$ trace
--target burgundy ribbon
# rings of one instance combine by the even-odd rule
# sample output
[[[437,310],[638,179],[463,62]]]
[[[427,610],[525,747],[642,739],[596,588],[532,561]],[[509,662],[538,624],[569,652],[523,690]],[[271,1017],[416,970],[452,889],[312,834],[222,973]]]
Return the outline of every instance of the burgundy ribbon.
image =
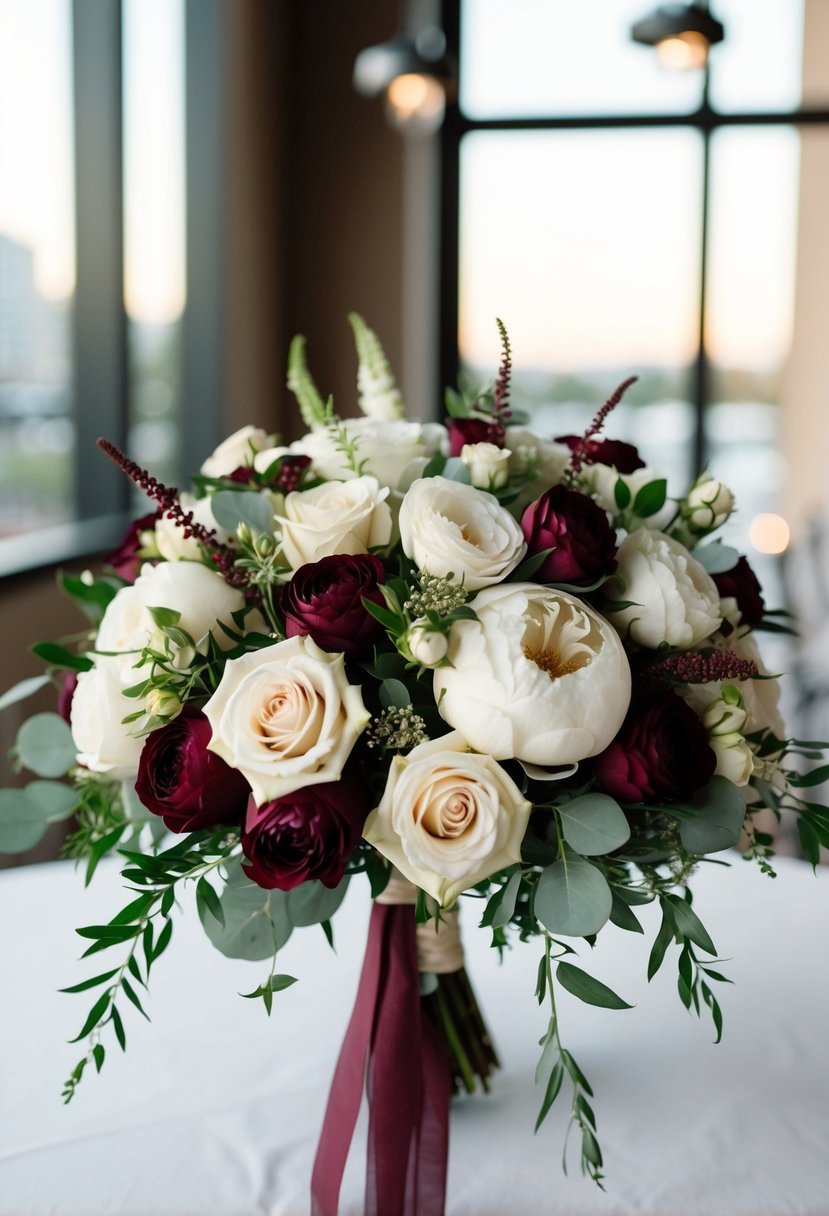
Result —
[[[312,1216],[336,1216],[342,1179],[365,1088],[369,1106],[365,1215],[370,1216],[443,1216],[448,1155],[449,1102],[452,1090],[452,1076],[446,1049],[430,1019],[422,1015],[416,952],[414,909],[409,905],[373,905],[366,952],[355,1004],[334,1075],[312,1175]]]

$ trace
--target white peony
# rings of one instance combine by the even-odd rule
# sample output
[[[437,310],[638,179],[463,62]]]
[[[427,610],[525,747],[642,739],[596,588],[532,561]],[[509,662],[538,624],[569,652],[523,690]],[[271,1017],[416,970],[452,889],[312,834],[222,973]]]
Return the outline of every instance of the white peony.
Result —
[[[342,654],[331,654],[318,647],[309,637],[297,636],[227,662],[219,686],[203,710],[213,729],[209,748],[242,773],[250,785],[258,806],[305,786],[338,780],[354,745],[369,718],[358,686],[348,683]]]
[[[202,556],[202,547],[195,537],[185,537],[185,530],[175,521],[164,516],[156,521],[154,535],[156,548],[160,556],[168,561],[186,560],[199,561]],[[223,544],[231,540],[231,533],[218,524],[213,514],[210,497],[198,498],[183,492],[180,496],[180,504],[186,512],[192,513],[194,521],[215,533],[218,541]]]
[[[308,490],[289,493],[285,498],[283,512],[274,517],[281,527],[282,549],[286,560],[293,569],[334,554],[362,554],[389,543],[392,535],[392,515],[386,500],[390,491],[371,476],[361,476],[351,480],[327,482]]]
[[[452,575],[455,581],[473,591],[501,581],[518,565],[527,549],[521,528],[493,495],[469,485],[438,476],[417,480],[406,493],[400,508],[399,524],[402,547],[420,570],[442,577]]]
[[[624,582],[624,599],[633,603],[622,610],[608,614],[616,628],[640,645],[655,649],[663,643],[682,649],[693,647],[710,637],[723,622],[718,591],[710,575],[679,541],[648,527],[633,531],[619,547],[617,573]]]
[[[453,666],[435,670],[434,693],[441,717],[462,733],[472,746],[499,759],[513,758],[544,766],[571,764],[601,752],[617,734],[630,702],[631,679],[628,661],[616,631],[601,616],[577,598],[537,584],[515,582],[481,591],[470,603],[478,620],[460,620],[451,626],[448,657]]]
[[[462,891],[494,873],[519,861],[531,806],[502,767],[491,756],[470,751],[467,742],[458,731],[418,745],[406,756],[394,756],[380,805],[368,816],[363,836],[407,878],[434,897],[444,907],[452,905]]]
[[[363,417],[345,420],[313,431],[291,444],[290,451],[309,456],[313,469],[322,477],[328,479],[349,479],[357,476],[357,471],[375,477],[382,485],[396,489],[409,479],[411,470],[419,473],[434,453],[448,450],[447,430],[440,424]],[[343,450],[343,438],[355,447],[351,458]]]
[[[201,474],[206,477],[217,478],[228,476],[241,467],[250,467],[253,463],[254,454],[271,445],[271,437],[263,429],[247,424],[222,442],[201,466]]]
[[[98,656],[92,669],[79,673],[71,704],[71,729],[79,764],[95,772],[106,773],[117,779],[135,778],[144,739],[131,733],[136,729],[135,724],[123,724],[122,719],[136,709],[136,702],[123,697],[123,665],[118,659]],[[135,672],[136,682],[141,677]]]
[[[506,485],[509,479],[509,460],[511,452],[494,444],[483,442],[464,445],[460,453],[462,461],[469,471],[470,482],[473,486],[488,490],[499,489]]]

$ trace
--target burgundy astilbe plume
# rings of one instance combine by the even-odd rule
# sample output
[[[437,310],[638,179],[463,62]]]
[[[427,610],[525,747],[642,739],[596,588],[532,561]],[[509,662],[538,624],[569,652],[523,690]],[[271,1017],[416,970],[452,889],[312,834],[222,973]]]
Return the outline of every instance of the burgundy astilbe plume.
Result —
[[[571,479],[579,474],[588,455],[590,443],[601,431],[608,416],[619,403],[629,387],[639,379],[634,375],[624,380],[611,395],[600,409],[577,445],[573,449],[569,464],[569,471]]]
[[[504,324],[500,318],[495,318],[501,339],[502,351],[501,363],[494,388],[492,419],[492,428],[498,431],[498,438],[499,446],[503,444],[505,430],[505,426],[511,416],[511,412],[509,408],[509,395],[512,366],[511,348],[508,334]]]
[[[667,683],[694,684],[718,681],[739,682],[759,676],[759,668],[753,660],[742,658],[731,650],[704,652],[684,652],[670,655],[651,663],[644,673],[647,679]]]
[[[185,539],[194,538],[205,546],[225,581],[232,586],[243,588],[248,584],[244,572],[234,569],[235,556],[233,550],[219,541],[215,532],[194,520],[192,512],[185,511],[180,502],[177,488],[165,485],[128,457],[113,443],[105,438],[98,438],[97,445],[121,470],[153,500],[157,502],[163,514],[182,528]]]

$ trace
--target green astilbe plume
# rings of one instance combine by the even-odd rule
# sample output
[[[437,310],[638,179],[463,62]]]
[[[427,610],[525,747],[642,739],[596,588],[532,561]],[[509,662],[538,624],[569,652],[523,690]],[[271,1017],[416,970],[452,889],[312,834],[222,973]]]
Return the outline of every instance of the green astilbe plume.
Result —
[[[347,315],[353,330],[359,364],[357,382],[359,407],[365,416],[382,420],[395,420],[403,417],[403,402],[387,358],[381,344],[374,331],[370,329],[359,314],[352,312]]]
[[[306,341],[304,335],[296,335],[291,342],[288,359],[287,386],[297,399],[303,421],[309,429],[315,429],[325,425],[334,417],[332,396],[324,403],[307,365],[305,351]]]

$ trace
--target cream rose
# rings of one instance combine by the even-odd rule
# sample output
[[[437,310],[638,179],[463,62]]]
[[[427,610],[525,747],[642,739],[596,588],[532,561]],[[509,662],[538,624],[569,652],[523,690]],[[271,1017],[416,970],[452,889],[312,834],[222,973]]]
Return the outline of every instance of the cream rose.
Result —
[[[655,649],[663,643],[683,649],[697,645],[716,631],[723,622],[719,594],[711,576],[680,542],[652,528],[641,528],[631,533],[619,547],[617,573],[624,582],[624,599],[633,603],[622,610],[608,614],[616,628],[640,645]]]
[[[481,591],[470,603],[478,620],[460,620],[451,626],[448,656],[452,666],[435,670],[434,693],[441,717],[462,733],[472,746],[499,759],[514,758],[542,766],[572,764],[602,751],[617,734],[630,702],[631,680],[629,664],[616,631],[597,613],[572,595],[534,584],[515,582]]]
[[[185,530],[174,521],[164,516],[156,521],[154,533],[155,545],[159,555],[168,561],[186,560],[199,561],[202,556],[202,547],[196,537],[185,537]],[[183,492],[180,496],[180,503],[184,510],[191,513],[195,522],[214,532],[219,542],[224,543],[231,539],[231,534],[217,523],[212,511],[210,497],[198,498]]]
[[[407,878],[434,897],[443,908],[452,905],[462,891],[494,873],[518,861],[531,806],[508,775],[491,756],[472,752],[459,731],[418,745],[406,756],[394,757],[381,803],[368,817],[363,836]]]
[[[218,478],[230,475],[238,468],[252,466],[255,453],[271,445],[271,437],[263,429],[248,425],[238,430],[222,442],[204,462],[200,471],[205,477]]]
[[[136,724],[123,724],[122,719],[136,709],[136,702],[124,698],[123,663],[117,659],[98,656],[92,669],[79,673],[71,703],[70,724],[79,764],[95,772],[107,773],[115,779],[135,778],[144,739],[134,735]]]
[[[440,424],[364,417],[344,420],[340,423],[313,431],[291,444],[291,451],[309,456],[314,469],[322,477],[328,479],[350,479],[357,476],[356,468],[376,478],[381,484],[395,489],[411,478],[412,472],[419,472],[436,452],[448,450],[447,430]],[[355,446],[352,461],[342,450],[342,437]]]
[[[460,455],[463,462],[469,471],[470,482],[475,487],[490,490],[501,488],[506,485],[509,479],[509,463],[511,451],[490,443],[483,442],[463,445]]]
[[[337,554],[361,554],[388,544],[392,534],[392,517],[386,499],[390,491],[371,476],[363,476],[347,481],[331,481],[305,491],[294,491],[285,497],[283,513],[274,516],[281,527],[282,547],[285,558],[293,569],[326,556]]]
[[[701,536],[718,528],[727,521],[735,508],[735,500],[731,491],[723,482],[704,474],[696,482],[680,505],[680,512],[685,523],[691,533]]]
[[[521,561],[527,547],[520,527],[493,495],[469,485],[439,476],[417,480],[405,495],[400,509],[399,524],[402,548],[421,570],[442,577],[452,575],[455,581],[473,591],[503,580]]]
[[[338,780],[355,743],[369,718],[358,686],[348,683],[342,654],[329,654],[305,636],[298,636],[227,662],[218,688],[203,709],[213,731],[208,747],[239,771],[250,783],[257,806],[301,787]]]

